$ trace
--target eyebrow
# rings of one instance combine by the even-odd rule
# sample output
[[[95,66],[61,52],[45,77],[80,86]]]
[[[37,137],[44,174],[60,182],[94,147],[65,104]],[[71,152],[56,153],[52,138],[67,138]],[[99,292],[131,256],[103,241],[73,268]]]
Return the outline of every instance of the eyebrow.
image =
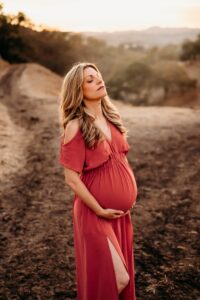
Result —
[[[92,77],[96,75],[91,74],[84,77],[85,78],[89,77],[88,76]],[[102,76],[100,75],[99,73],[100,77]],[[98,76],[98,73],[97,74]]]

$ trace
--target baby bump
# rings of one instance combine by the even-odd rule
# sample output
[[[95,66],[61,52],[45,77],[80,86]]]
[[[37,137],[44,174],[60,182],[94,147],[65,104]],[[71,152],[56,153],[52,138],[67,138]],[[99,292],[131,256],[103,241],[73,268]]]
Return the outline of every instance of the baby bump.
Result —
[[[86,180],[87,182],[88,189],[103,208],[108,208],[119,209],[125,211],[129,210],[134,204],[136,200],[137,194],[137,187],[134,175],[130,167],[126,163],[122,163],[118,162],[112,163],[110,160],[110,163],[93,172],[90,177],[91,180]]]

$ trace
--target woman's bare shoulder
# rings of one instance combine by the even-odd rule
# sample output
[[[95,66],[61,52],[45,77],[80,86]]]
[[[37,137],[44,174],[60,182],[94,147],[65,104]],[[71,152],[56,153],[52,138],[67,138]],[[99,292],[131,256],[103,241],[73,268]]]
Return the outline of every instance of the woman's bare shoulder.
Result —
[[[69,121],[66,126],[64,132],[64,144],[65,144],[75,137],[75,136],[79,130],[79,122],[78,118],[76,118],[74,119]]]

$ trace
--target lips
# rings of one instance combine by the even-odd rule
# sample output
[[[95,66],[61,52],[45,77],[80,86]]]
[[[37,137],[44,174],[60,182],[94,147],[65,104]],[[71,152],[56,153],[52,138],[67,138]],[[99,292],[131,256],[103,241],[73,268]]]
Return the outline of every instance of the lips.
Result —
[[[102,86],[98,88],[97,91],[105,87],[103,86]]]

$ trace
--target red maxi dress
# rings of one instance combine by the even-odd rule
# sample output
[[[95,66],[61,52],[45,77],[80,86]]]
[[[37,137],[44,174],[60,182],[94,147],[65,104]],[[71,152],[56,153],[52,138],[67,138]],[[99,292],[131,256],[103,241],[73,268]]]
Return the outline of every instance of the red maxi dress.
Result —
[[[74,193],[73,202],[73,223],[77,289],[77,300],[136,300],[135,289],[133,242],[133,226],[130,212],[124,216],[113,219],[107,219],[98,216]],[[98,145],[96,149],[86,147],[80,128],[71,140],[64,144],[64,135],[61,137],[59,162],[65,167],[72,169],[80,173],[80,178],[86,186],[103,208],[110,208],[123,210],[125,212],[135,205],[137,194],[137,186],[133,172],[125,157],[130,147],[126,139],[116,127],[109,120],[108,123],[112,137],[111,141],[105,137]],[[128,285],[118,294],[115,272],[111,254],[109,246],[108,239],[111,241],[121,258],[130,277]]]

